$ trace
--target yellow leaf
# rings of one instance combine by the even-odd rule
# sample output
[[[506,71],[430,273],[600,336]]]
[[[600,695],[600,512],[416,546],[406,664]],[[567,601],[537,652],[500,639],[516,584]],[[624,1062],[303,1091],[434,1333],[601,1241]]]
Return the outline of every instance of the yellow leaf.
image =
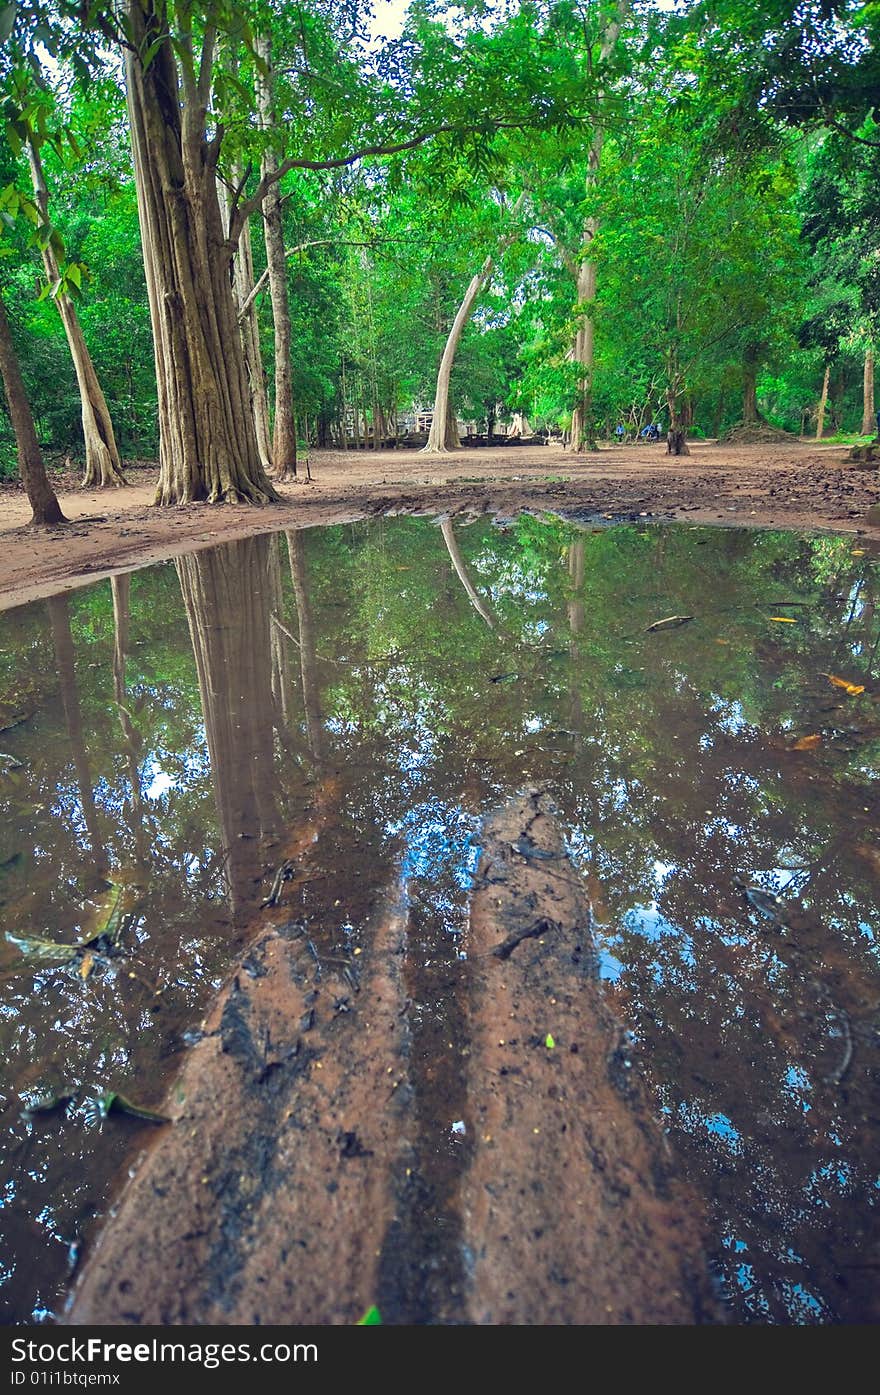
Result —
[[[776,616],[771,616],[767,618],[776,623],[796,624],[797,622],[795,618]]]
[[[94,954],[89,949],[83,956],[79,972],[81,979],[86,980],[93,969],[94,963]]]
[[[822,743],[822,737],[818,734],[811,734],[800,738],[789,748],[793,751],[808,751],[816,749]]]
[[[851,556],[857,557],[865,555],[865,549],[855,549],[851,551]]]
[[[841,689],[851,696],[859,695],[865,691],[864,685],[856,685],[841,677],[822,671],[822,676],[826,676],[834,686]]]

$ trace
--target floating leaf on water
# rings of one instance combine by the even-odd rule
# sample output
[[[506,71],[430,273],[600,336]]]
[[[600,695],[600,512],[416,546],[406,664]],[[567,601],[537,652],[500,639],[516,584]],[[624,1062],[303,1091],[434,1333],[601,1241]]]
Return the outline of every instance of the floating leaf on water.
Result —
[[[123,1113],[147,1122],[160,1124],[172,1122],[169,1117],[137,1104],[121,1094],[116,1092],[111,1092],[104,1096],[101,1102],[104,1117],[114,1112]]]
[[[79,969],[79,975],[82,980],[86,980],[94,968],[95,956],[92,950],[87,950],[84,954]]]
[[[361,1318],[357,1320],[356,1325],[382,1325],[382,1320],[379,1308],[372,1304],[366,1311]]]
[[[767,617],[771,621],[776,623],[795,624],[798,622],[795,618],[778,616],[774,616],[776,615]]]
[[[45,962],[54,961],[60,963],[69,962],[76,958],[81,952],[81,946],[62,944],[36,937],[28,936],[18,936],[7,930],[4,937],[25,955]]]
[[[693,620],[695,616],[689,615],[673,615],[661,619],[650,624],[646,629],[646,633],[675,628],[685,625]]]
[[[793,751],[809,751],[814,750],[822,743],[822,738],[820,734],[809,734],[798,739],[789,749]]]
[[[857,685],[850,682],[846,679],[824,671],[820,671],[822,676],[827,677],[830,682],[836,687],[845,691],[848,695],[853,696],[864,693],[865,689],[865,685]]]

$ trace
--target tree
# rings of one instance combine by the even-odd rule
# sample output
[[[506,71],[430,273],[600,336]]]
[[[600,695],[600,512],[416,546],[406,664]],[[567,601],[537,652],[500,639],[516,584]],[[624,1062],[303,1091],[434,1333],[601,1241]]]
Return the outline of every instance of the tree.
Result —
[[[73,362],[80,394],[85,457],[84,487],[124,485],[125,481],[109,409],[80,325],[74,300],[62,274],[52,236],[42,240],[41,251],[46,277],[62,322]],[[39,145],[32,129],[28,137],[28,155],[31,171],[35,202],[45,225],[49,227],[49,196]]]
[[[46,474],[33,420],[3,299],[0,294],[0,375],[3,381],[8,409],[16,439],[20,471],[32,511],[31,524],[55,525],[67,522]]]

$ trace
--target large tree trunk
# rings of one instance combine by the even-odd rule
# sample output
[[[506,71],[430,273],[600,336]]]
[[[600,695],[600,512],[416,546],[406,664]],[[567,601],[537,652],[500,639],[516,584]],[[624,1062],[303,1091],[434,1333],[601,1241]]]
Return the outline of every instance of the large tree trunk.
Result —
[[[276,478],[283,480],[295,479],[297,474],[297,443],[292,378],[291,347],[292,337],[280,192],[277,179],[266,194],[263,205],[264,232],[274,328],[275,360],[275,411],[273,441],[273,459]],[[269,38],[260,38],[257,44],[259,54],[266,66],[266,72],[258,78],[258,95],[261,124],[265,132],[273,127],[271,45]],[[263,177],[274,175],[278,167],[277,156],[268,147],[263,156],[261,172]]]
[[[877,435],[878,426],[875,414],[875,393],[874,389],[875,363],[873,344],[866,349],[864,368],[863,418],[861,428],[861,435]]]
[[[669,429],[667,435],[667,454],[679,456],[691,454],[687,443],[687,431],[690,420],[690,413],[687,404],[681,402],[681,392],[671,388],[667,394],[667,403],[670,419]]]
[[[213,30],[207,32],[197,74],[191,47],[186,41],[171,46],[164,0],[129,0],[128,15],[131,44],[125,51],[126,84],[140,225],[155,351],[160,435],[160,475],[155,502],[166,505],[188,503],[194,500],[264,503],[278,498],[261,465],[230,277],[230,263],[234,249],[224,232],[216,184],[216,169],[222,130],[208,140],[206,130],[213,50]],[[140,54],[153,53],[145,69]]]
[[[242,229],[233,264],[233,282],[245,362],[249,383],[259,455],[263,469],[269,471],[272,465],[268,400],[259,333],[259,321],[256,300],[250,219],[246,218]],[[234,165],[231,172],[233,184],[237,187],[241,178],[241,169]],[[226,208],[231,213],[231,193]]]
[[[60,293],[54,298],[65,332],[75,371],[81,402],[82,425],[85,449],[85,470],[82,487],[122,486],[126,483],[106,400],[84,338],[73,300],[67,294]],[[35,201],[46,224],[49,220],[48,207],[48,190],[39,152],[34,142],[29,141],[28,151]],[[59,264],[52,244],[48,241],[42,251],[44,269],[50,285],[58,281],[60,274]]]
[[[817,416],[816,441],[821,440],[824,432],[825,414],[828,400],[830,376],[830,364],[826,364],[821,392],[817,412]]]
[[[449,332],[439,368],[435,396],[433,416],[427,444],[422,453],[444,453],[460,446],[456,420],[449,393],[451,373],[463,331],[470,318],[475,303],[492,274],[495,261],[494,253],[485,259],[479,272],[472,278]],[[512,231],[502,240],[498,255],[504,252],[516,235]],[[510,212],[514,218],[521,208],[524,198],[521,193]]]
[[[587,448],[596,449],[595,430],[592,418],[593,379],[595,348],[594,317],[597,283],[597,265],[592,256],[592,245],[599,230],[599,218],[591,212],[584,221],[581,253],[577,266],[577,303],[578,323],[572,353],[577,379],[570,434],[567,448],[575,453]],[[629,0],[619,0],[615,12],[606,25],[600,45],[600,63],[605,63],[611,55],[618,40],[622,24],[630,8]],[[589,148],[585,192],[588,203],[594,198],[601,162],[605,131],[597,125]]]
[[[47,477],[29,403],[27,397],[4,304],[0,296],[0,374],[3,380],[9,414],[16,440],[20,472],[32,511],[31,523],[47,525],[67,522]]]

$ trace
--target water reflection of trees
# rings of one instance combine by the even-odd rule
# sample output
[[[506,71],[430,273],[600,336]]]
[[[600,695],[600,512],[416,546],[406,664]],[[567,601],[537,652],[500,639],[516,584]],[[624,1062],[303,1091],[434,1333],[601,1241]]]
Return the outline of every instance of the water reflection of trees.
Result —
[[[482,522],[456,531],[461,564],[497,622],[491,631],[472,608],[432,521],[386,522],[290,535],[288,568],[265,538],[198,555],[171,567],[134,577],[130,586],[94,587],[57,606],[51,625],[37,608],[11,617],[0,682],[36,693],[43,710],[3,737],[3,748],[26,763],[0,789],[5,854],[24,853],[2,876],[7,912],[22,931],[75,934],[84,895],[82,829],[104,850],[110,872],[150,861],[141,930],[157,973],[168,965],[168,1015],[198,1008],[221,970],[226,914],[223,856],[238,918],[265,893],[257,879],[272,859],[262,840],[293,823],[316,769],[341,769],[345,793],[332,853],[341,935],[402,854],[429,943],[459,926],[481,813],[524,783],[548,782],[563,810],[574,855],[590,879],[608,989],[637,1032],[676,1143],[717,1208],[720,1262],[740,1317],[865,1316],[873,1271],[859,1268],[854,1250],[878,1239],[867,1197],[876,1177],[871,1009],[876,999],[876,774],[880,749],[873,702],[839,695],[821,671],[865,681],[877,652],[876,568],[845,540],[627,527],[599,533],[525,518],[500,529]],[[3,1041],[12,1077],[27,1078],[26,1055],[67,1062],[83,1078],[161,1073],[168,1041],[138,986],[45,978],[35,1013],[29,977],[5,985],[10,1027]],[[746,909],[732,883],[738,874],[801,889],[819,928],[795,955]],[[811,987],[818,970],[853,1016],[854,1062],[839,1086],[825,1084],[840,1048]],[[681,631],[645,635],[648,623],[675,612],[699,617]],[[821,731],[818,751],[791,752],[795,737]],[[27,1047],[17,1041],[15,1022],[28,1022]],[[442,999],[443,955],[432,970]],[[66,811],[47,827],[46,809]]]

